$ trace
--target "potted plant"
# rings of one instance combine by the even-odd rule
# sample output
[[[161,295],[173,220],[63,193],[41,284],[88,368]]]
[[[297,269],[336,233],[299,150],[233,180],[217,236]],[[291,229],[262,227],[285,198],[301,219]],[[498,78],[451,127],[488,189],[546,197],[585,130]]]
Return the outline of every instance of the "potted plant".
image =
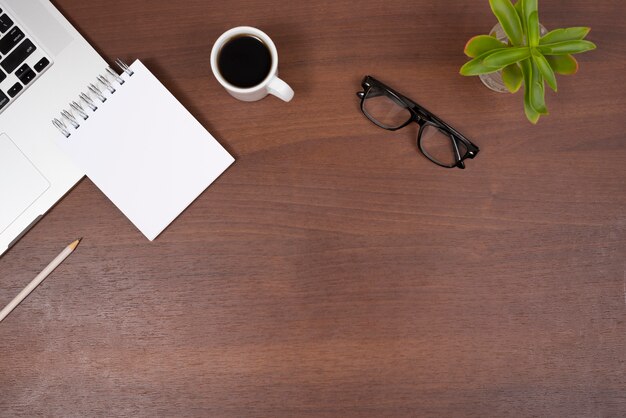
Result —
[[[563,29],[556,29],[541,35],[541,28],[538,15],[538,0],[520,0],[514,5],[508,0],[489,0],[491,8],[508,40],[502,43],[495,35],[479,35],[470,39],[465,47],[465,54],[472,59],[462,66],[460,73],[465,76],[482,75],[501,72],[503,83],[511,93],[516,93],[524,84],[524,107],[527,118],[535,125],[541,116],[548,114],[545,102],[545,83],[556,92],[557,88],[556,74],[568,75],[576,73],[578,69],[578,63],[572,55],[595,49],[596,45],[584,39],[591,29],[587,27],[574,27]]]

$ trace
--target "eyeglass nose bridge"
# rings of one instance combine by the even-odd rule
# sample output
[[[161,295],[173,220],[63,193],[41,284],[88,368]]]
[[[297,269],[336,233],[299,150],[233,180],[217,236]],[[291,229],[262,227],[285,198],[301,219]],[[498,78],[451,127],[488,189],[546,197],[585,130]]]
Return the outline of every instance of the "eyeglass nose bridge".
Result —
[[[359,92],[356,93],[356,94],[359,99],[363,99],[365,96],[365,92],[363,91]]]

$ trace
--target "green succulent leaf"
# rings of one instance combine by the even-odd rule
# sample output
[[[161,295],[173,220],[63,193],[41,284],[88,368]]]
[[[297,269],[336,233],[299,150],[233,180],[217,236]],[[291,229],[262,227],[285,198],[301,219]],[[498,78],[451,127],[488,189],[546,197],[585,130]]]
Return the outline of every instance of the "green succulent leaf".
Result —
[[[528,45],[532,47],[539,44],[540,33],[538,16],[538,12],[534,11],[536,12],[531,13],[527,20],[527,24],[528,30],[527,34],[528,40]]]
[[[540,115],[532,106],[530,102],[530,97],[531,75],[532,69],[530,61],[530,58],[520,62],[520,67],[522,71],[524,82],[524,108],[527,119],[532,123],[535,124],[539,121]]]
[[[550,31],[539,40],[539,44],[548,44],[561,42],[575,40],[581,40],[585,38],[589,32],[591,28],[587,27],[570,27],[572,28],[557,29]]]
[[[495,72],[499,70],[499,68],[494,68],[486,66],[483,62],[483,59],[487,56],[496,51],[492,50],[485,53],[480,56],[473,59],[469,61],[462,66],[460,70],[460,74],[464,76],[472,76],[491,73]]]
[[[545,103],[545,91],[544,87],[543,78],[537,67],[535,63],[531,59],[531,75],[530,79],[531,83],[530,88],[530,103],[534,110],[540,114],[548,114],[548,112]]]
[[[519,65],[517,63],[509,65],[502,70],[502,77],[504,84],[508,90],[512,93],[516,93],[521,86],[523,79],[523,75]]]
[[[522,28],[524,28],[526,27],[523,10],[522,7],[522,1],[520,0],[518,0],[514,6],[516,11],[517,12],[520,19],[521,25],[522,23]]]
[[[578,64],[575,58],[570,55],[556,55],[554,56],[547,56],[546,58],[554,72],[563,75],[570,75],[575,74],[578,70]]]
[[[576,54],[584,52],[591,50],[596,49],[596,45],[594,43],[584,40],[575,40],[571,41],[567,41],[548,44],[540,45],[536,48],[544,55],[561,55]]]
[[[496,50],[486,56],[483,60],[483,64],[488,67],[499,69],[527,58],[530,56],[530,50],[526,47],[511,47],[500,50]]]
[[[541,115],[532,108],[529,103],[526,97],[524,99],[524,107],[525,113],[529,121],[534,124],[537,124],[539,119]]]
[[[532,52],[533,61],[537,67],[541,75],[548,85],[556,92],[557,90],[557,83],[555,74],[550,65],[544,56],[535,49],[533,47]]]
[[[490,5],[493,12],[513,45],[518,46],[523,44],[523,31],[521,22],[515,9],[510,0],[489,0]]]
[[[531,31],[530,26],[530,18],[533,13],[538,13],[538,0],[519,0],[521,3],[521,8],[523,13],[524,29],[527,37],[527,41],[530,46],[530,37],[529,35]]]
[[[467,43],[464,50],[465,54],[469,57],[474,58],[492,50],[506,47],[506,44],[499,41],[495,38],[491,36],[485,35],[479,35],[470,39]]]

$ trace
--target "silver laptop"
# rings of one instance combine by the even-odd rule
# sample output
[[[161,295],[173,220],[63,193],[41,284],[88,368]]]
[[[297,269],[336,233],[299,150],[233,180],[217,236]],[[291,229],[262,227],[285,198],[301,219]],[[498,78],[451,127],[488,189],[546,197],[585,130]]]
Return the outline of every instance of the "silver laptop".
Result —
[[[84,91],[106,67],[106,63],[48,0],[0,0],[0,256],[15,242],[83,177],[83,172],[73,165],[55,144],[55,140],[60,134],[51,121]]]

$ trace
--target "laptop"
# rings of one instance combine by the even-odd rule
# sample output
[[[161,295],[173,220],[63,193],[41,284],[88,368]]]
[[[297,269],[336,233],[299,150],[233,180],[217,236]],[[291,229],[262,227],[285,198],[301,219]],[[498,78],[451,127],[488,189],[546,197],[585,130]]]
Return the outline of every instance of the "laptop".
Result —
[[[76,100],[89,84],[106,68],[107,64],[77,31],[48,0],[0,0],[0,256],[5,252],[83,177],[84,173],[74,165],[61,151],[54,142],[60,133],[52,123],[52,118],[58,118],[61,111],[69,108],[69,103]]]

